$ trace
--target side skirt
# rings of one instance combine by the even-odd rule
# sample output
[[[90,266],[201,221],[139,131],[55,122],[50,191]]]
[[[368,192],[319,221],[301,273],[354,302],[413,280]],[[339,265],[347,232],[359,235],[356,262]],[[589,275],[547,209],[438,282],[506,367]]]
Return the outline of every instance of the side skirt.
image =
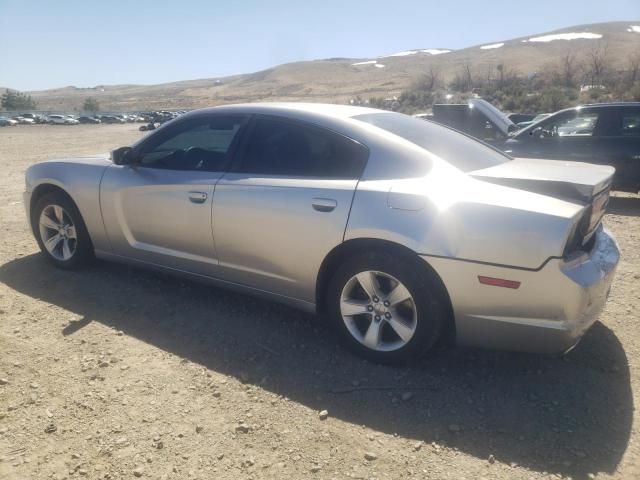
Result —
[[[160,265],[129,258],[98,250],[95,250],[95,256],[100,259],[128,265],[149,270],[166,273],[190,280],[222,288],[284,304],[309,313],[317,314],[316,304],[294,298],[272,293],[267,291],[220,279],[204,275],[189,272]]]

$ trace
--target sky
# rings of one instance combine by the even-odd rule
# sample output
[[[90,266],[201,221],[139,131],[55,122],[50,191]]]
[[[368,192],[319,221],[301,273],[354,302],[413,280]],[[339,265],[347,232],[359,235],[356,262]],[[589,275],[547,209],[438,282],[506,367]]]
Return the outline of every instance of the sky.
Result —
[[[37,90],[67,86],[88,87],[107,84],[152,84],[253,72],[286,62],[336,57],[367,58],[415,48],[442,48],[455,49],[539,33],[575,25],[611,21],[640,21],[640,0],[385,0],[235,0],[0,0],[0,86],[24,90]]]

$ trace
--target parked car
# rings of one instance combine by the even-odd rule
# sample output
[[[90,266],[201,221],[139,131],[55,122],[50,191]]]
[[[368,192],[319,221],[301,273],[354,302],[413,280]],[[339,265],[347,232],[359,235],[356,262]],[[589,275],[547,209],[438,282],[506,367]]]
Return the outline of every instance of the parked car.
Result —
[[[310,312],[324,312],[347,346],[367,358],[383,362],[404,361],[424,354],[441,339],[453,338],[459,344],[515,350],[556,353],[571,349],[598,317],[606,300],[619,258],[616,242],[602,225],[613,167],[515,159],[451,128],[392,112],[350,106],[311,104],[248,104],[193,111],[149,134],[130,147],[120,147],[107,156],[41,162],[27,168],[24,202],[35,237],[45,257],[57,267],[72,269],[87,263],[93,256],[163,270],[277,300]]]
[[[112,124],[118,124],[127,123],[124,119],[117,116],[109,115],[104,115],[100,116],[101,123]]]
[[[25,113],[21,114],[21,117],[28,119],[32,119],[36,124],[46,123],[46,119],[43,115],[30,113]]]
[[[13,126],[18,125],[18,122],[10,118],[4,116],[0,116],[0,125],[1,127],[8,126]]]
[[[47,117],[48,118],[48,122],[52,124],[57,124],[70,125],[76,124],[80,123],[74,118],[69,116],[56,114],[52,114]]]
[[[100,124],[101,122],[102,121],[97,118],[88,116],[82,116],[78,118],[79,123],[84,124]]]
[[[31,118],[27,118],[20,116],[15,116],[11,118],[19,124],[27,125],[31,125],[35,124],[35,121]]]
[[[586,105],[557,112],[529,126],[503,142],[495,144],[513,156],[521,157],[568,160],[615,166],[616,172],[613,181],[613,189],[635,192],[640,192],[640,102]]]

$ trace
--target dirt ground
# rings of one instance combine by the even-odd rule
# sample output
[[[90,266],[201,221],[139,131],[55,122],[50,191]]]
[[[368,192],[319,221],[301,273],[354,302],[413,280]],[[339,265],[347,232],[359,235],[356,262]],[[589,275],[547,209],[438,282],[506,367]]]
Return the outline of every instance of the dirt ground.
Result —
[[[26,225],[22,202],[23,172],[30,163],[47,158],[107,151],[141,137],[136,125],[92,126],[22,126],[0,130],[0,479],[90,479],[165,478],[169,479],[268,478],[447,479],[640,478],[640,423],[633,410],[640,397],[640,198],[620,195],[613,199],[605,222],[619,240],[623,257],[606,311],[574,351],[564,358],[466,349],[445,350],[410,367],[382,367],[362,361],[339,347],[321,319],[273,303],[169,277],[102,262],[80,273],[56,270],[43,260]]]

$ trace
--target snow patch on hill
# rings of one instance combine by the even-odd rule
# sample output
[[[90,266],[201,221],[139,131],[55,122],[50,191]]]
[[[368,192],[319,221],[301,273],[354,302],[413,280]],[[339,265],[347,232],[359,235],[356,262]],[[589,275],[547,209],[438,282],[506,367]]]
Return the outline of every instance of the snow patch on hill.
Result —
[[[386,66],[385,65],[377,63],[377,61],[375,60],[371,60],[369,61],[365,61],[354,63],[351,65],[354,66],[373,65],[374,67],[379,68],[383,68]]]
[[[438,55],[447,53],[451,52],[451,50],[445,49],[422,49],[424,50],[420,50],[420,52],[425,53],[432,55]]]
[[[382,57],[380,58],[393,57],[398,57],[414,55],[420,53],[424,53],[432,55],[438,55],[448,53],[452,50],[444,49],[421,49],[419,50],[411,50],[403,51],[388,55]]]
[[[523,40],[523,42],[549,42],[557,40],[564,40],[587,39],[598,39],[602,38],[602,34],[593,33],[589,32],[572,32],[568,33],[553,34],[536,37],[529,38],[528,40]]]
[[[388,57],[394,57],[405,56],[414,55],[418,53],[420,51],[416,50],[411,50],[407,51],[403,51],[388,55]]]
[[[495,49],[500,48],[504,46],[504,42],[500,43],[492,44],[482,46],[479,48],[486,50],[491,49]]]

